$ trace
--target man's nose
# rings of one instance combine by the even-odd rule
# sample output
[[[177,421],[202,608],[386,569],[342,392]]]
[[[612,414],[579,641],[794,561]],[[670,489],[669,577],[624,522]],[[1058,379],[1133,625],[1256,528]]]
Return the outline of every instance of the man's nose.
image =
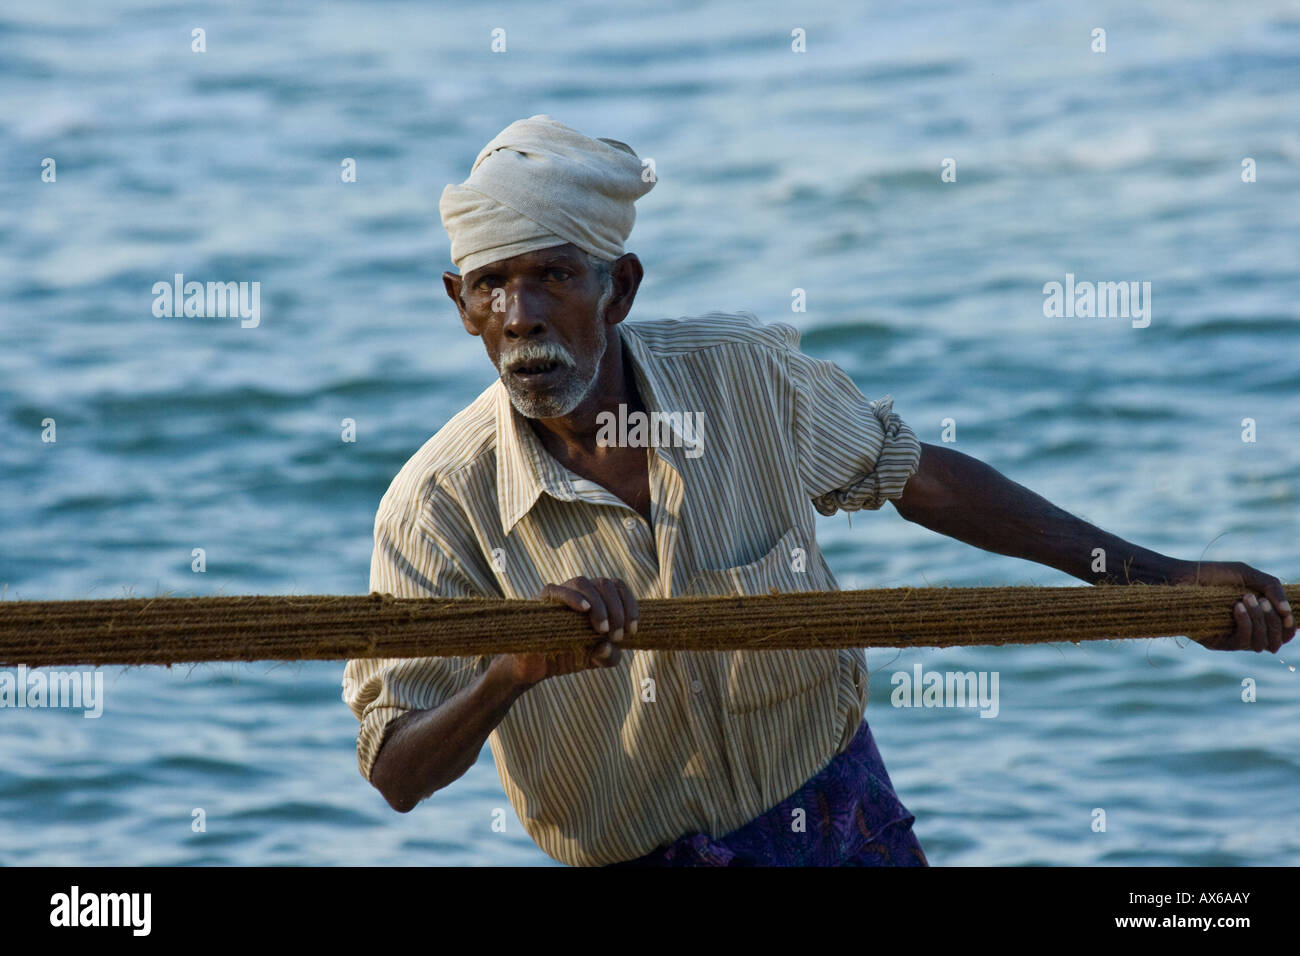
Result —
[[[504,324],[504,331],[507,336],[514,338],[527,338],[540,334],[546,327],[544,307],[538,302],[536,296],[527,288],[516,287],[507,291],[505,301],[506,318]]]

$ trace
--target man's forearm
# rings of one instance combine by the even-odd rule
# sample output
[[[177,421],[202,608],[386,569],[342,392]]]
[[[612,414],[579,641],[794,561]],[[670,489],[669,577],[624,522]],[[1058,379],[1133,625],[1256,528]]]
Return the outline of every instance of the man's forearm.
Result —
[[[476,760],[487,737],[506,715],[513,703],[527,688],[516,681],[508,661],[498,656],[489,665],[486,671],[458,693],[434,709],[408,712],[392,721],[372,769],[371,781],[393,808],[403,813],[413,809],[421,800],[462,776]]]
[[[920,466],[894,504],[905,519],[979,548],[1048,565],[1088,582],[1165,583],[1186,571],[1186,563],[1137,546],[1065,512],[1047,500],[1011,480],[977,459],[938,445],[923,443]],[[1101,549],[1105,571],[1092,569],[1101,566],[1097,549]]]

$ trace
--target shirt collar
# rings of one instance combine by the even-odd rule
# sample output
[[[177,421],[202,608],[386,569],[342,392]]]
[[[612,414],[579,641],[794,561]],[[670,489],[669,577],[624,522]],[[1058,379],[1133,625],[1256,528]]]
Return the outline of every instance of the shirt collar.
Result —
[[[508,536],[515,525],[534,505],[543,492],[564,502],[581,497],[572,484],[573,474],[546,451],[523,415],[514,409],[504,384],[498,381],[496,385],[497,469],[497,493],[502,533]],[[647,412],[672,409],[672,402],[668,386],[656,368],[653,354],[641,341],[634,325],[623,324],[618,327],[622,344],[632,366],[637,388]],[[674,447],[655,447],[655,452],[671,466],[677,468]]]

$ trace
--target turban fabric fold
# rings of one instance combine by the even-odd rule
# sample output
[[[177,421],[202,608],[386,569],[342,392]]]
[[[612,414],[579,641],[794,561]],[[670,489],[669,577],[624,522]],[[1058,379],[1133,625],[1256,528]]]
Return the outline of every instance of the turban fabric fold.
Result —
[[[451,257],[462,276],[487,264],[539,249],[570,243],[602,259],[611,260],[620,256],[635,221],[634,201],[653,188],[654,180],[630,146],[616,140],[591,138],[541,113],[508,125],[480,151],[465,182],[444,188],[439,205],[442,222],[451,239]]]

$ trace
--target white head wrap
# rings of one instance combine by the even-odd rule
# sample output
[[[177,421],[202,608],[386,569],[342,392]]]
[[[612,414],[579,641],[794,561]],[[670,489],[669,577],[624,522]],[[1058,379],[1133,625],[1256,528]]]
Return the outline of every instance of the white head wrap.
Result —
[[[643,178],[643,164],[629,145],[610,139],[593,139],[541,113],[509,125],[480,151],[465,182],[445,187],[439,205],[442,222],[451,239],[451,257],[462,276],[482,266],[534,250],[570,243],[607,261],[620,257],[635,220],[634,201],[654,187],[653,174]]]

